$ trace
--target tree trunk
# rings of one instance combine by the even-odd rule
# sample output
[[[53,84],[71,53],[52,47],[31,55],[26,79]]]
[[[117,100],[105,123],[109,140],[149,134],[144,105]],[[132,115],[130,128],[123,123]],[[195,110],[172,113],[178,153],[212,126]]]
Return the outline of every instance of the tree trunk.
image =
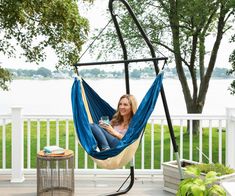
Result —
[[[187,108],[187,112],[190,114],[198,114],[202,113],[202,112],[204,105],[205,100],[202,101],[204,102],[198,103],[192,103],[190,104],[186,103]],[[198,134],[199,133],[199,129],[200,121],[198,120],[193,120],[191,124],[189,120],[187,123],[187,129],[188,133],[190,132],[190,128],[192,127],[192,131],[194,135]]]
[[[191,125],[190,121],[188,119],[187,124],[187,131],[189,135],[190,131],[190,127],[192,126],[192,127],[192,131],[193,135],[198,135],[199,131],[200,121],[198,120],[194,120],[192,121],[192,125]]]

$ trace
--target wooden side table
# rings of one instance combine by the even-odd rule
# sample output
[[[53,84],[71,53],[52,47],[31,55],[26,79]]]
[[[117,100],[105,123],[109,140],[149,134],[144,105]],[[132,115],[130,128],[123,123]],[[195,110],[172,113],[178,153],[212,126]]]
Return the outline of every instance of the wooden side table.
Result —
[[[65,153],[60,155],[46,154],[42,151],[38,152],[37,157],[37,195],[73,195],[74,193],[74,154],[72,150],[65,150]]]

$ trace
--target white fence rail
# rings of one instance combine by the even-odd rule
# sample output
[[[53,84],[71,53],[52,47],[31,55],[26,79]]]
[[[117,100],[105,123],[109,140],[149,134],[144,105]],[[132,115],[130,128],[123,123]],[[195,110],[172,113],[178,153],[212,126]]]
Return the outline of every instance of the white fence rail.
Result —
[[[72,116],[52,115],[23,115],[20,108],[12,108],[12,114],[8,115],[0,115],[0,154],[2,158],[0,164],[0,173],[11,173],[12,178],[11,182],[23,182],[25,173],[36,172],[36,156],[37,152],[47,145],[57,145],[65,148],[74,150],[75,156],[75,171],[80,173],[93,174],[105,173],[110,174],[117,173],[122,174],[128,172],[128,166],[118,170],[113,171],[98,169],[96,165],[81,148],[78,144],[72,121]],[[171,116],[179,151],[180,157],[185,159],[196,160],[202,162],[217,162],[225,164],[235,168],[235,108],[230,108],[225,115],[205,115],[197,114],[177,115]],[[134,158],[133,158],[137,173],[142,174],[149,174],[153,175],[161,172],[161,163],[165,161],[174,159],[174,154],[165,117],[166,116],[151,116],[140,146]],[[197,136],[193,135],[192,125],[194,120],[199,120],[199,132]],[[187,130],[187,123],[189,127]]]

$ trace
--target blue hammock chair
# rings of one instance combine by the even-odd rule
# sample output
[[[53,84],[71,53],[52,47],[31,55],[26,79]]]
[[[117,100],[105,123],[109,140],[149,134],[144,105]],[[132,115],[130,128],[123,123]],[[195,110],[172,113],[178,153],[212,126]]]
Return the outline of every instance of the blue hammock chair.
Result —
[[[75,78],[72,88],[71,96],[73,116],[76,132],[81,145],[85,150],[93,159],[100,167],[109,169],[120,168],[129,162],[132,158],[138,147],[141,135],[153,110],[154,110],[157,99],[162,86],[163,72],[160,72],[157,76],[141,102],[138,108],[129,125],[129,127],[125,135],[119,142],[116,147],[105,151],[97,151],[97,143],[94,137],[90,128],[90,122],[98,123],[100,117],[104,115],[108,115],[111,119],[115,111],[112,107],[97,94],[81,77]]]
[[[124,63],[126,87],[126,92],[130,93],[129,82],[129,63],[134,62],[152,61],[155,69],[156,74],[158,74],[152,85],[144,97],[139,106],[137,111],[130,122],[129,127],[125,135],[115,148],[100,152],[97,151],[97,143],[88,124],[93,122],[97,123],[100,117],[104,115],[108,115],[112,117],[115,111],[108,103],[98,96],[86,82],[81,79],[75,79],[72,89],[72,104],[74,123],[78,138],[81,144],[86,151],[100,167],[110,169],[120,168],[130,162],[130,174],[118,191],[107,195],[119,195],[127,193],[132,187],[134,183],[134,165],[132,159],[137,149],[146,124],[154,108],[160,91],[162,100],[170,133],[172,143],[178,165],[180,177],[184,179],[179,156],[173,128],[163,86],[162,85],[163,73],[159,73],[158,62],[162,60],[166,63],[167,57],[156,58],[155,50],[151,42],[148,38],[144,30],[138,21],[130,6],[126,0],[109,0],[109,8],[111,15],[122,49],[124,59],[120,60],[104,62],[76,63],[74,66],[76,71],[78,66],[114,64]],[[126,8],[142,37],[150,50],[152,58],[144,59],[128,59],[128,55],[127,50],[117,18],[117,15],[113,8],[113,3],[118,1],[123,4]],[[129,177],[130,179],[130,183],[126,189],[122,190],[121,189]]]

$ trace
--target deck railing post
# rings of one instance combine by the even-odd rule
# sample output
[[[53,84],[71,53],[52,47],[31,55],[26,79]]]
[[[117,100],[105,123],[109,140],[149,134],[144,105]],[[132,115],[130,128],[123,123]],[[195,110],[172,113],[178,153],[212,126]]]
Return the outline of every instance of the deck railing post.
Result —
[[[235,169],[235,135],[235,108],[226,108],[226,165],[234,169]]]
[[[23,128],[22,113],[22,108],[20,107],[12,107],[12,169],[11,182],[15,183],[19,183],[24,181],[24,175],[23,171],[24,165],[24,139]]]

